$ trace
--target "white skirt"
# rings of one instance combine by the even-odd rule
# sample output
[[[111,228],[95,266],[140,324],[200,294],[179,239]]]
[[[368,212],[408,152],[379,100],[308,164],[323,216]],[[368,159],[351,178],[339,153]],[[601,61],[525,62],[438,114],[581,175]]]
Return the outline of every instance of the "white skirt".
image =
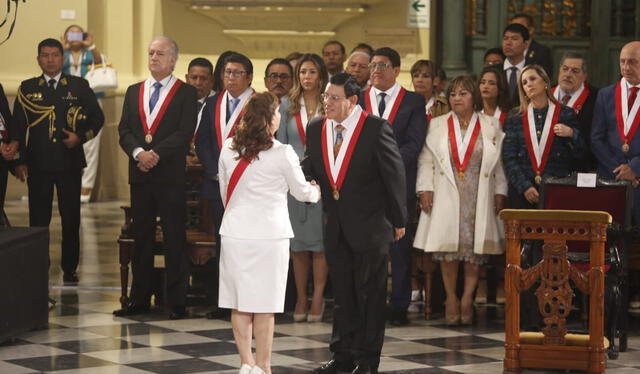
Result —
[[[278,239],[256,240],[240,239],[221,235],[221,245],[219,283],[219,307],[233,309],[243,312],[254,313],[282,313],[284,309],[284,303],[289,263],[289,238]]]

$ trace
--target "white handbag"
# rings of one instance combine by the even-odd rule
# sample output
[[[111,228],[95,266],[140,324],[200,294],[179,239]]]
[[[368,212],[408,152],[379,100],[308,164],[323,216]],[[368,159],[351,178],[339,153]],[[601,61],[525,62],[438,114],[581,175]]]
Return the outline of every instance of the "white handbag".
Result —
[[[116,89],[118,85],[117,80],[117,73],[110,63],[107,63],[105,55],[101,55],[102,63],[96,67],[94,62],[90,69],[84,77],[88,82],[94,92],[104,92],[104,91]]]

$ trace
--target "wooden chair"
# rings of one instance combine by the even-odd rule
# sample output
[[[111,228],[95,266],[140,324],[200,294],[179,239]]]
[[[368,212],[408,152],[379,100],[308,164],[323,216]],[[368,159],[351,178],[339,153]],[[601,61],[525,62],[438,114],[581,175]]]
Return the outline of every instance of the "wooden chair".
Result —
[[[217,255],[216,250],[212,218],[209,205],[206,199],[200,199],[200,192],[203,175],[202,165],[187,165],[186,197],[187,201],[187,220],[186,224],[187,232],[187,249],[192,265],[192,273],[211,259]],[[121,282],[121,294],[120,301],[123,307],[128,301],[128,288],[129,266],[135,246],[131,212],[129,206],[122,206],[125,216],[125,221],[121,230],[121,234],[118,239]],[[160,276],[153,288],[156,306],[162,304],[164,293],[164,285]],[[164,255],[162,232],[159,221],[156,230],[155,255]],[[161,275],[165,266],[157,266],[158,271]]]
[[[628,261],[632,230],[631,219],[631,208],[633,204],[633,190],[630,182],[624,180],[618,181],[598,178],[595,187],[577,187],[577,173],[561,178],[552,177],[544,179],[540,189],[539,209],[564,209],[575,210],[604,211],[612,215],[612,222],[607,229],[607,241],[605,247],[605,334],[610,341],[609,358],[614,359],[618,357],[618,346],[620,351],[626,351],[627,343],[627,295]],[[589,264],[589,248],[586,242],[568,241],[569,260],[580,270],[588,270]],[[586,315],[586,305],[583,305],[583,315]],[[616,346],[617,336],[620,343]]]
[[[520,373],[521,368],[582,370],[591,374],[605,372],[605,353],[608,343],[604,335],[604,249],[607,236],[607,227],[613,219],[605,212],[554,210],[518,210],[508,209],[501,211],[500,216],[505,222],[506,254],[505,287],[506,297],[504,373]],[[539,279],[540,285],[536,291],[540,313],[543,317],[545,326],[541,332],[520,332],[520,292],[528,289]],[[570,280],[583,292],[589,295],[589,327],[587,335],[567,334],[566,319],[571,309],[573,294],[570,284]],[[567,259],[567,241],[589,241],[590,270],[584,272],[579,270]],[[543,240],[543,259],[532,267],[524,270],[521,266],[521,240]]]

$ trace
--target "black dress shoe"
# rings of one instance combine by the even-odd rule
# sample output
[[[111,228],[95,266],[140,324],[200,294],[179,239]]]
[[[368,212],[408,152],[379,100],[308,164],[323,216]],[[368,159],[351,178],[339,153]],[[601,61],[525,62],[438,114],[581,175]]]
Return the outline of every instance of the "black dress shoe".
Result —
[[[314,369],[313,372],[315,374],[331,374],[346,373],[350,373],[353,369],[353,365],[342,364],[333,359],[323,364],[319,367]]]
[[[355,367],[351,373],[352,374],[373,374],[373,372],[369,365],[368,364],[360,363]],[[377,373],[377,370],[374,372]]]
[[[217,308],[213,310],[206,313],[206,315],[205,315],[207,319],[220,319],[225,318],[230,316],[230,310],[228,309],[221,308]]]
[[[396,326],[404,326],[408,325],[409,322],[407,316],[407,310],[403,309],[394,309],[392,313],[392,316],[390,321],[391,325]]]
[[[63,275],[63,282],[66,283],[78,283],[79,281],[79,279],[76,273],[77,272],[65,272]]]
[[[181,306],[177,307],[173,307],[169,314],[169,319],[172,320],[176,320],[184,318],[186,315],[186,311],[184,306]]]
[[[116,310],[112,313],[116,316],[120,317],[133,315],[144,314],[149,312],[149,306],[147,305],[142,305],[134,303],[130,303],[121,309],[117,310]]]

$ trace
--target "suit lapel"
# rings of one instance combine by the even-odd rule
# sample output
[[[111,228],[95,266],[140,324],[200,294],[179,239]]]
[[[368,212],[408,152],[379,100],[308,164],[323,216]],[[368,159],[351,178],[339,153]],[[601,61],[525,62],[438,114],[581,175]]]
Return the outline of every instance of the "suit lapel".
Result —
[[[454,187],[456,184],[453,172],[453,165],[451,164],[449,148],[449,138],[447,121],[450,115],[440,116],[439,126],[430,126],[430,131],[434,131],[427,136],[427,145],[433,154],[434,158],[434,163],[438,163],[440,165],[440,169],[445,173],[448,179]]]

